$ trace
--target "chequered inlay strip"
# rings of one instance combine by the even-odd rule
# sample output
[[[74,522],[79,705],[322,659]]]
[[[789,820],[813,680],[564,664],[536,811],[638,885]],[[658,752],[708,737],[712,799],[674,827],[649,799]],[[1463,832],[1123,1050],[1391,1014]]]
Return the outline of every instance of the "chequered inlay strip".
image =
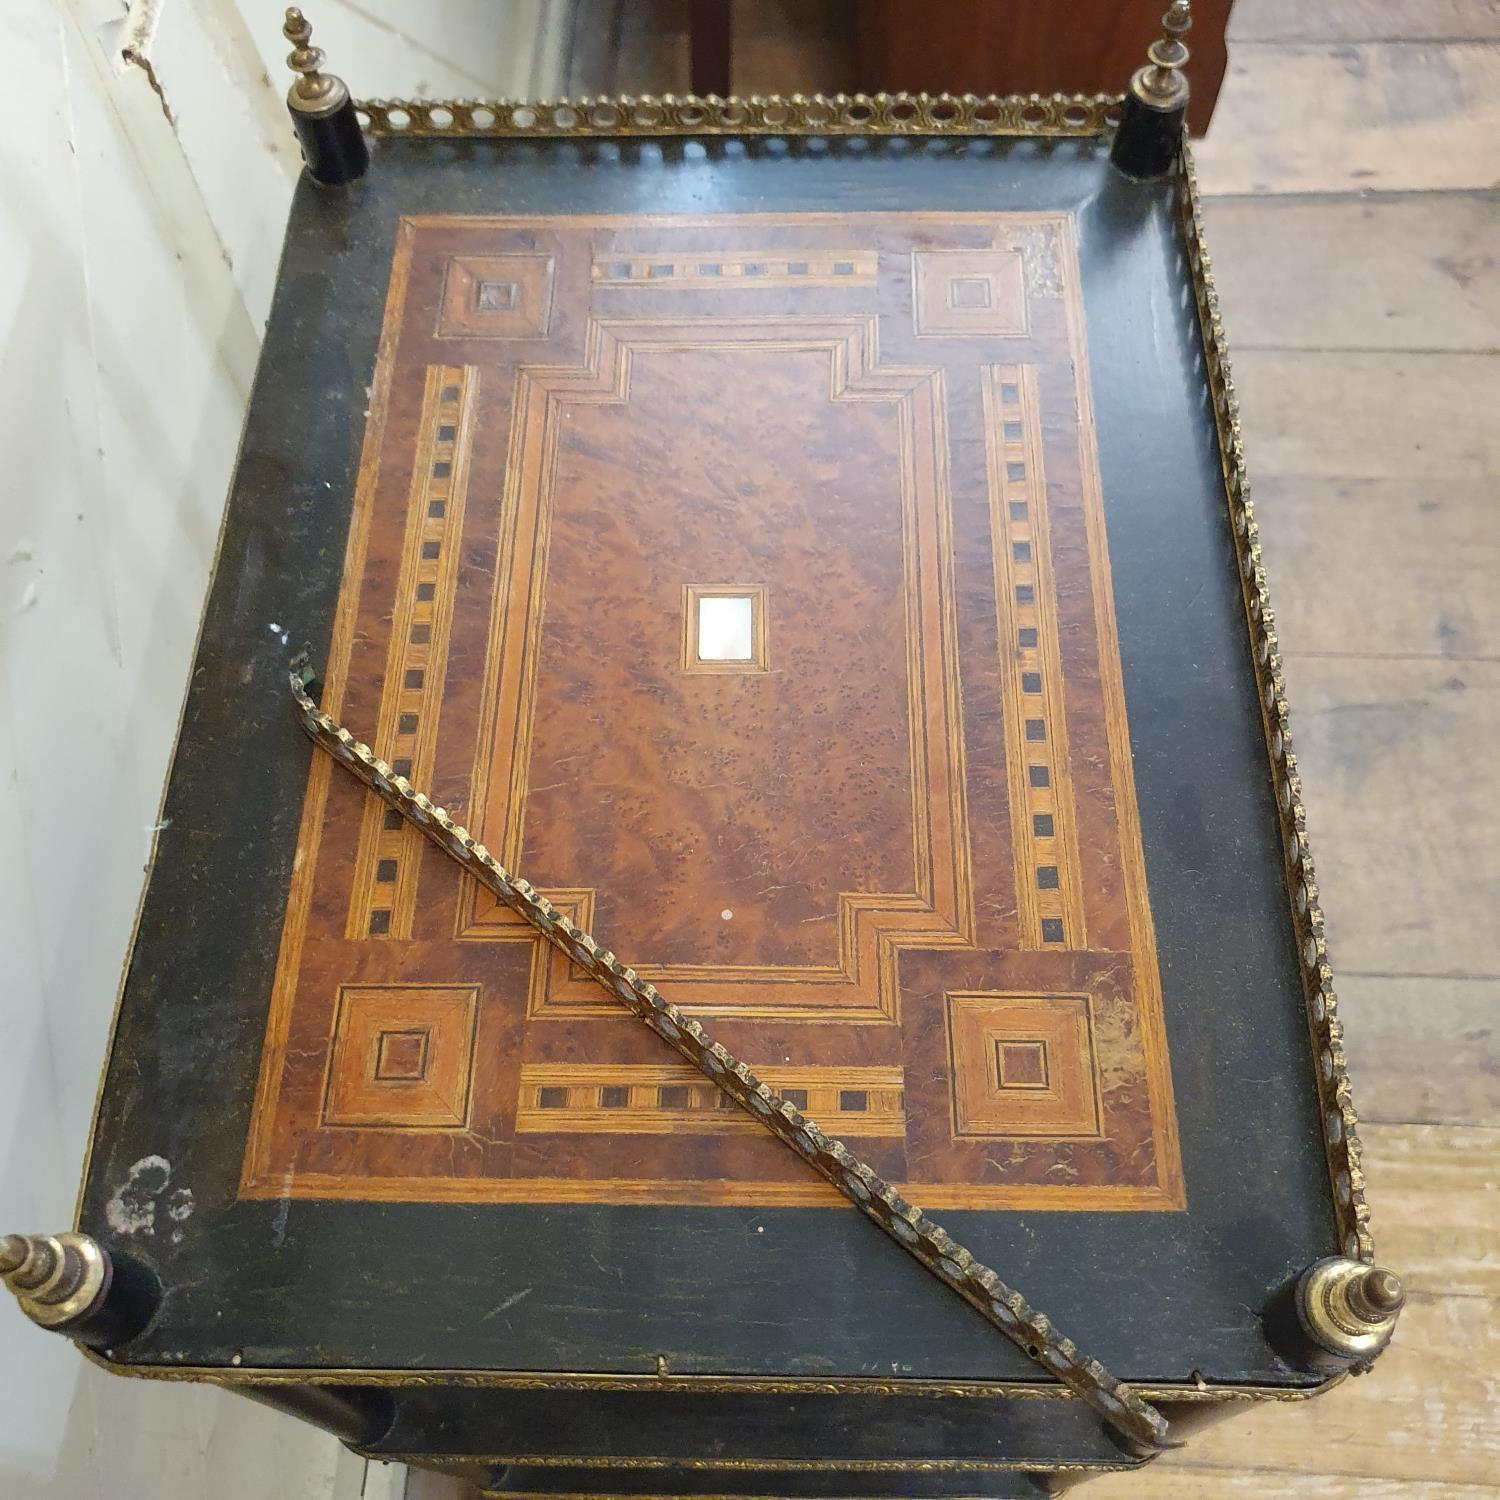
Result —
[[[1086,933],[1066,727],[1035,368],[987,365],[982,373],[997,614],[1013,839],[1015,847],[1019,937],[1022,948],[1084,948]]]
[[[410,492],[402,561],[392,613],[392,629],[376,740],[400,774],[430,779],[440,706],[467,482],[468,458],[479,377],[476,367],[429,366]],[[410,938],[419,862],[424,841],[394,812],[371,802],[363,819],[346,933],[349,938]]]
[[[522,1064],[516,1126],[519,1133],[624,1133],[653,1134],[755,1133],[759,1126],[713,1083],[692,1066],[584,1065]],[[836,1119],[842,1131],[852,1136],[902,1138],[905,1130],[902,1068],[896,1067],[772,1068],[759,1075],[787,1101],[822,1118]]]
[[[648,254],[625,252],[599,256],[593,261],[592,276],[595,286],[629,288],[746,290],[797,287],[874,286],[878,259],[876,251],[824,249],[801,251],[732,252],[706,251],[695,253]]]

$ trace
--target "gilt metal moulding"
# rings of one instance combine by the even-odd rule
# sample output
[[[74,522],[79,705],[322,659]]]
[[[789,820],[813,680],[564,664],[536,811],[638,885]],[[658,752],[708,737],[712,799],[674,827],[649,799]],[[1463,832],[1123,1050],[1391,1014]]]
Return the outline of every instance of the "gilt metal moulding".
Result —
[[[997,95],[883,94],[732,96],[604,96],[552,101],[466,100],[358,100],[355,107],[361,128],[377,139],[408,137],[563,138],[823,135],[828,136],[1009,136],[1080,137],[1101,135],[1119,119],[1120,97],[1106,94]]]

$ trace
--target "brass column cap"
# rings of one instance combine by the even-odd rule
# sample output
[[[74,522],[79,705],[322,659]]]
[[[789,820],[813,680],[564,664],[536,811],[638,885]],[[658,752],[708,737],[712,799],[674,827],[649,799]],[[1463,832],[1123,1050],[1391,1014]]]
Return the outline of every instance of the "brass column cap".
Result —
[[[1148,64],[1134,72],[1129,91],[1142,103],[1159,110],[1168,111],[1184,108],[1189,98],[1189,84],[1182,70],[1191,55],[1183,40],[1192,25],[1189,0],[1174,0],[1162,19],[1163,35],[1148,48]]]
[[[9,1235],[0,1240],[0,1277],[15,1295],[24,1313],[40,1326],[62,1330],[86,1317],[97,1308],[109,1286],[112,1271],[107,1254],[90,1236],[70,1232],[55,1236]]]
[[[1317,1345],[1335,1357],[1356,1366],[1367,1365],[1389,1343],[1406,1296],[1400,1279],[1388,1270],[1345,1257],[1334,1257],[1314,1263],[1304,1274],[1297,1287],[1297,1309],[1302,1326]]]
[[[341,78],[321,71],[326,56],[322,50],[311,45],[312,27],[299,8],[287,8],[283,34],[294,46],[287,59],[288,67],[298,75],[288,91],[288,107],[301,113],[319,115],[330,113],[342,106],[349,98],[348,90]]]

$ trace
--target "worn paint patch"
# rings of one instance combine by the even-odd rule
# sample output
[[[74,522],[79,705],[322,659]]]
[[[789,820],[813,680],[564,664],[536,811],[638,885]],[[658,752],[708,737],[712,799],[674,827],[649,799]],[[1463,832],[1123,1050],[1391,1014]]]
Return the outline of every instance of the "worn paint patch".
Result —
[[[123,1235],[154,1236],[161,1218],[166,1222],[160,1227],[183,1225],[191,1216],[195,1207],[192,1190],[181,1186],[168,1191],[172,1176],[172,1167],[167,1159],[158,1155],[147,1155],[132,1165],[126,1181],[115,1191],[105,1207],[106,1219],[112,1229]],[[172,1241],[177,1244],[182,1238],[180,1227],[172,1230]]]

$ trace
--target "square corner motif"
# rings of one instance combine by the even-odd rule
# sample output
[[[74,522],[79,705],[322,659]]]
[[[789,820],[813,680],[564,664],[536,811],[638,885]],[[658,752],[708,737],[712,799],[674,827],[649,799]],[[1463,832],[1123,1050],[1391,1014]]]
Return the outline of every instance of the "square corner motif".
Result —
[[[552,311],[555,267],[552,255],[515,253],[486,256],[452,256],[445,269],[436,334],[441,338],[545,339],[549,334]]]
[[[1019,250],[993,249],[963,250],[917,250],[912,252],[914,324],[917,337],[1022,336],[1028,329],[1023,257]]]
[[[946,997],[954,1135],[958,1137],[1095,1137],[1101,1132],[1099,1089],[1094,1056],[1092,1006],[1085,995],[1026,996],[985,993],[952,993]]]
[[[478,986],[413,985],[409,986],[358,985],[340,988],[321,1121],[324,1126],[424,1129],[455,1129],[467,1126],[473,1066],[473,1044],[478,1005]]]

